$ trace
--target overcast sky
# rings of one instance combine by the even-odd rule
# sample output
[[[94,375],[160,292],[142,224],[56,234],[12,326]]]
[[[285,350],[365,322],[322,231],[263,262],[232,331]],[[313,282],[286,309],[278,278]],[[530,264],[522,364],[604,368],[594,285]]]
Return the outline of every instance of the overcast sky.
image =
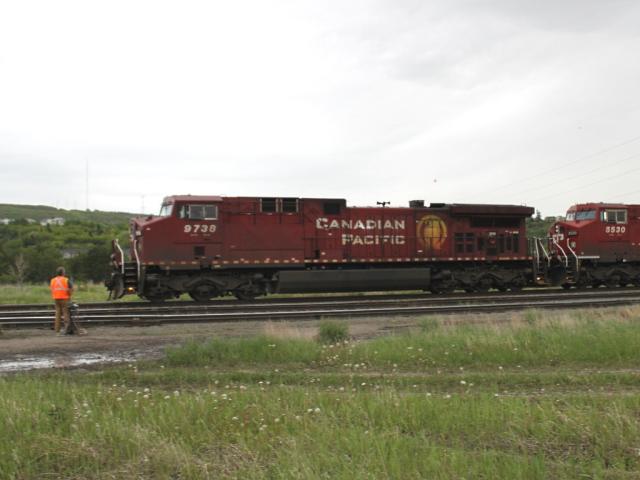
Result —
[[[23,0],[0,2],[0,203],[45,204],[65,208],[86,208],[85,176],[88,167],[90,209],[157,212],[162,196],[173,194],[340,197],[352,204],[369,205],[382,200],[405,206],[410,198],[434,202],[511,203],[535,206],[545,215],[562,214],[571,203],[587,201],[620,201],[640,203],[640,2],[632,0],[342,1],[38,1]]]

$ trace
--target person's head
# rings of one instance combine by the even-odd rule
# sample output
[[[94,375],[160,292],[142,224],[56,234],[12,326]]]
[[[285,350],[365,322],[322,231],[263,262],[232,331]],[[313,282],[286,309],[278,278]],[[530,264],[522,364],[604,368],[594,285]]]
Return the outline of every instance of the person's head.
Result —
[[[65,271],[64,267],[58,267],[56,270],[56,275],[59,276],[63,276],[65,275]]]

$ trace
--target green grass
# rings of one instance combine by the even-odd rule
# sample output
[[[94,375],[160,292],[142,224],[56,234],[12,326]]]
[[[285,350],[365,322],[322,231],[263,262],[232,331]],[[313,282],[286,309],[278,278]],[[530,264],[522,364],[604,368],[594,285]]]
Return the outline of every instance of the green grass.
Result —
[[[636,478],[640,469],[640,348],[640,309],[616,309],[596,312],[553,313],[527,312],[509,323],[480,326],[443,326],[443,319],[426,319],[421,330],[411,334],[329,344],[311,340],[259,337],[226,340],[214,339],[169,349],[164,360],[89,371],[50,371],[0,377],[0,478],[112,479],[299,478],[373,479],[384,478],[498,478],[511,479]]]
[[[349,328],[347,323],[333,320],[325,320],[319,324],[318,339],[319,341],[326,344],[335,344],[349,339]]]
[[[20,287],[15,285],[0,285],[0,304],[41,304],[52,303],[51,294],[48,284],[31,284]],[[106,302],[108,295],[105,285],[89,282],[76,282],[73,298],[73,301],[80,303],[93,302]],[[141,300],[136,296],[126,296],[121,301]]]
[[[266,337],[256,337],[249,339],[195,341],[181,347],[168,350],[168,361],[174,365],[220,365],[231,366],[261,363],[295,363],[313,367],[350,366],[363,368],[372,367],[389,370],[407,368],[427,371],[462,368],[549,367],[563,365],[623,365],[640,363],[640,314],[633,310],[607,310],[586,314],[575,312],[562,321],[553,318],[545,319],[545,312],[524,312],[525,321],[512,324],[466,325],[451,327],[438,327],[438,320],[428,319],[423,322],[423,331],[379,338],[365,342],[340,342],[328,345],[310,340],[275,339]],[[531,325],[529,320],[533,316],[540,318]]]

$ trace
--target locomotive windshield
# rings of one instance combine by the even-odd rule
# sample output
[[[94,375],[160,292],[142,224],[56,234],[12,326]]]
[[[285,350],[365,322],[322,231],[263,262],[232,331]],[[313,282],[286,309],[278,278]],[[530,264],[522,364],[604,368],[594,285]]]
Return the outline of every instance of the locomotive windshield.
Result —
[[[161,207],[159,214],[159,216],[170,216],[171,214],[173,205],[171,204],[163,204]]]
[[[579,211],[575,213],[575,219],[576,221],[587,220],[594,220],[596,217],[596,211],[594,210],[589,210],[585,211]]]

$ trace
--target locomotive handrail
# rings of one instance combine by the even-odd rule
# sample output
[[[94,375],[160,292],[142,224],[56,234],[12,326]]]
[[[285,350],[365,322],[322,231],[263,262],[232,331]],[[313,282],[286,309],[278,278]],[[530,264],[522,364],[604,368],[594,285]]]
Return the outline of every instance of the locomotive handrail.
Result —
[[[550,263],[550,258],[540,239],[541,238],[536,237],[536,250],[538,247],[538,243],[542,250],[547,261],[548,266]]]
[[[568,257],[565,251],[555,239],[555,238],[552,237],[553,244],[557,247],[562,254],[564,258],[564,261],[565,267],[568,267]]]
[[[137,281],[140,282],[140,276],[141,270],[140,261],[137,249],[137,245],[138,245],[137,239],[134,240],[133,249],[134,253],[136,262],[137,270]]]
[[[120,256],[120,263],[121,261],[120,269],[123,276],[124,276],[125,270],[125,264],[124,253],[122,249],[119,244],[118,239],[114,239],[113,243],[116,248],[118,249]]]
[[[580,268],[580,265],[579,258],[575,252],[571,247],[568,241],[567,243],[567,247],[568,249],[574,257],[576,262],[576,272],[578,272]]]

